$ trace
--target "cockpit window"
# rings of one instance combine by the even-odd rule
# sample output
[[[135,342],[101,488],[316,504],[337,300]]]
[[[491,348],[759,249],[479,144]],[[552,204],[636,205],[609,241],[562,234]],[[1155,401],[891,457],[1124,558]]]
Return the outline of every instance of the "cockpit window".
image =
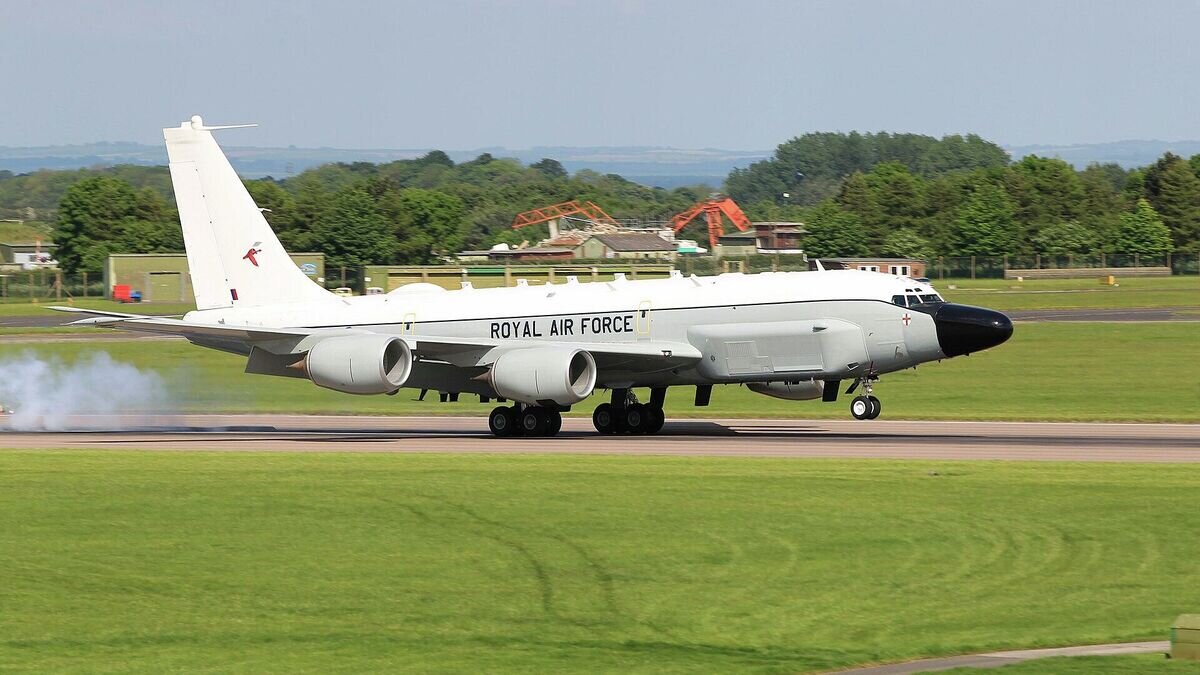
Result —
[[[907,298],[909,306],[913,306],[919,304],[921,302],[917,295],[908,295]]]
[[[893,295],[892,300],[893,304],[903,307],[906,306],[905,297],[904,295]]]
[[[938,302],[942,302],[942,299],[936,294],[926,294],[920,296],[922,301],[931,303]]]

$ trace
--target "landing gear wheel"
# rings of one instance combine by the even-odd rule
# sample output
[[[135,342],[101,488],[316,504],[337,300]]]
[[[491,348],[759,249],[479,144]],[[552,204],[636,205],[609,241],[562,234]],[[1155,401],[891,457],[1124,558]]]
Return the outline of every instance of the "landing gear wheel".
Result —
[[[547,410],[547,425],[546,436],[555,436],[560,432],[562,425],[562,418],[561,413],[556,410]]]
[[[646,420],[644,428],[644,433],[649,434],[656,434],[661,430],[665,422],[665,414],[661,407],[650,405],[646,405],[644,411]]]
[[[610,403],[600,403],[594,410],[592,418],[594,426],[599,433],[603,434],[610,434],[614,433],[612,409]]]
[[[525,436],[542,436],[546,435],[548,424],[548,420],[545,409],[538,407],[527,407],[520,416],[520,428]]]
[[[489,415],[488,421],[490,431],[497,437],[508,437],[517,434],[517,421],[515,412],[512,408],[505,406],[501,406],[493,409]]]
[[[880,400],[872,395],[868,395],[867,398],[872,406],[871,410],[866,419],[874,419],[878,418],[881,412],[881,404]]]
[[[631,434],[639,434],[646,433],[646,425],[647,421],[646,408],[643,404],[638,403],[634,403],[626,406],[624,420],[625,421],[624,428]]]
[[[851,403],[850,409],[854,418],[860,420],[869,419],[871,414],[875,407],[867,396],[860,396],[854,398]]]

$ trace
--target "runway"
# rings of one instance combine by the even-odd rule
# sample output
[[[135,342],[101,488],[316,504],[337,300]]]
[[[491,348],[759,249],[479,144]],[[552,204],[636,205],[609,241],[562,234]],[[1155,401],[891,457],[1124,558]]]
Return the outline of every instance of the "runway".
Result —
[[[492,438],[483,417],[375,417],[300,415],[190,415],[152,418],[77,417],[67,421],[74,427],[90,431],[42,432],[0,432],[0,449],[49,449],[53,448],[211,451],[463,453],[513,454],[522,453],[827,458],[877,458],[939,460],[1004,460],[1104,462],[1200,463],[1200,424],[1131,424],[905,421],[696,419],[670,420],[660,434],[653,436],[602,436],[595,433],[588,418],[567,418],[561,434],[554,438]]]

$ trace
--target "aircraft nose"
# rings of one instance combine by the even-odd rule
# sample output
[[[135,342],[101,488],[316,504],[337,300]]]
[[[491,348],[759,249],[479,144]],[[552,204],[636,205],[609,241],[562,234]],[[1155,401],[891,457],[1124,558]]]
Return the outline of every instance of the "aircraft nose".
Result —
[[[1013,328],[1011,320],[1003,313],[988,309],[966,305],[947,303],[941,305],[936,311],[933,316],[939,343],[942,351],[948,357],[968,354],[999,345],[1008,340],[1012,336]]]

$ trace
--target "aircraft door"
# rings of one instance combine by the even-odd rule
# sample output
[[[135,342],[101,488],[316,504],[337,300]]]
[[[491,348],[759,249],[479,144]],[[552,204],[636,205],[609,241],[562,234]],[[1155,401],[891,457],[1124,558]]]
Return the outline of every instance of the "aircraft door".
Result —
[[[639,339],[649,339],[651,335],[651,324],[652,320],[651,313],[651,301],[647,300],[643,300],[639,305],[635,319],[636,326],[635,333]]]

